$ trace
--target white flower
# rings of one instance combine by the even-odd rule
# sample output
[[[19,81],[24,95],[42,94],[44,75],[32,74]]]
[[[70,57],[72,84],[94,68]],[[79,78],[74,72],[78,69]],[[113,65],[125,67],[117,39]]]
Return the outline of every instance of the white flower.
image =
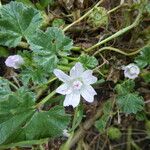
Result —
[[[91,70],[87,70],[85,71],[81,63],[77,62],[74,67],[70,70],[70,76],[69,76],[62,71],[58,69],[54,69],[54,73],[60,80],[64,82],[61,86],[56,89],[56,92],[62,94],[62,95],[66,95],[63,105],[65,106],[69,106],[70,105],[74,107],[76,107],[80,102],[80,97],[82,96],[86,101],[91,103],[92,102],[94,101],[94,95],[96,95],[97,94],[93,88],[90,84],[92,84],[96,82],[97,80],[97,78],[92,75],[93,71]]]
[[[15,69],[21,68],[20,67],[24,62],[23,58],[19,55],[12,55],[8,57],[5,62],[6,66],[11,67]]]
[[[135,79],[137,76],[138,78],[138,76],[140,72],[140,71],[139,67],[135,64],[132,63],[128,65],[123,67],[122,69],[124,70],[124,76],[127,78],[131,79]]]

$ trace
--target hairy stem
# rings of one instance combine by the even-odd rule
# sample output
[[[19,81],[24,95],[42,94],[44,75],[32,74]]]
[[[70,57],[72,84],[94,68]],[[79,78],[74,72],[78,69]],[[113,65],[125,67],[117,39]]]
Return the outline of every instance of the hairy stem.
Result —
[[[135,55],[141,51],[141,49],[139,49],[136,51],[129,53],[127,53],[123,51],[116,48],[110,47],[104,47],[100,49],[94,53],[94,56],[103,51],[108,50],[116,52],[122,54],[126,56],[130,56]]]
[[[57,93],[56,92],[55,90],[53,91],[49,94],[42,100],[35,106],[35,108],[39,108],[40,107],[44,104]]]
[[[90,14],[93,10],[95,8],[103,2],[105,0],[100,0],[95,6],[86,13],[81,17],[77,20],[72,23],[63,29],[64,32],[74,25],[81,21],[82,20]]]
[[[138,25],[140,21],[142,14],[141,10],[140,10],[138,15],[135,20],[131,25],[124,28],[120,30],[114,34],[105,39],[101,41],[89,48],[84,51],[89,52],[90,52],[94,49],[107,42],[125,33]]]

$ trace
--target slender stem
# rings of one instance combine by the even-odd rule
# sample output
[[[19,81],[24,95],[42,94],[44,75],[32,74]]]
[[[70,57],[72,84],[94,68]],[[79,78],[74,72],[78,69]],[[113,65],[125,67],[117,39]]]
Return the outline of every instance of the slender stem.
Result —
[[[65,58],[69,60],[76,61],[79,59],[77,58],[70,57],[66,56],[62,56]]]
[[[132,134],[132,127],[130,126],[129,125],[128,130],[127,142],[127,146],[126,150],[131,150],[131,146],[132,136],[131,138]]]
[[[126,56],[130,56],[135,55],[141,51],[141,49],[139,49],[136,51],[129,53],[127,53],[116,48],[110,47],[104,47],[100,49],[94,53],[94,56],[103,51],[108,50],[116,52],[122,54]]]
[[[14,87],[15,90],[18,90],[18,88],[15,84],[8,80],[9,84],[13,87]]]
[[[53,91],[42,100],[34,107],[38,108],[44,104],[57,93],[56,92],[55,90]]]
[[[95,6],[86,13],[81,17],[77,20],[72,23],[63,29],[64,32],[74,25],[82,20],[90,14],[93,10],[95,8],[103,2],[105,0],[100,0]]]
[[[65,71],[69,71],[70,69],[70,67],[59,65],[58,64],[58,68]]]
[[[70,50],[75,51],[79,51],[85,48],[75,46]]]
[[[101,41],[89,48],[84,51],[88,52],[92,51],[95,47],[96,48],[105,43],[121,35],[135,27],[139,24],[140,19],[142,15],[142,14],[141,10],[140,10],[138,15],[135,20],[131,25],[124,28],[120,30],[114,34],[105,39]]]

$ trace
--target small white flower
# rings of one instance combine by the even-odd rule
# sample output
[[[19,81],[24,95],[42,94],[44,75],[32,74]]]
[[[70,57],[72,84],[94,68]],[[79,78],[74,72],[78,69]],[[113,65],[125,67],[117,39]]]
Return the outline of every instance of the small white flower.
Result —
[[[90,84],[92,84],[96,82],[97,80],[97,78],[92,75],[93,71],[91,70],[87,70],[85,71],[81,63],[77,62],[74,67],[70,70],[70,76],[69,76],[62,71],[58,69],[54,69],[54,73],[60,80],[64,82],[61,86],[56,89],[56,92],[62,94],[62,95],[66,95],[63,105],[65,106],[69,106],[70,105],[74,107],[76,107],[80,102],[80,97],[82,96],[86,101],[91,103],[92,102],[94,101],[94,95],[98,94],[96,92]]]
[[[12,55],[8,57],[5,62],[6,66],[11,67],[15,69],[21,68],[20,67],[24,62],[23,58],[19,55]]]
[[[135,64],[132,63],[126,66],[122,66],[124,67],[122,68],[124,71],[124,76],[127,78],[131,79],[135,79],[137,76],[138,78],[138,76],[140,72],[140,71],[139,67]]]

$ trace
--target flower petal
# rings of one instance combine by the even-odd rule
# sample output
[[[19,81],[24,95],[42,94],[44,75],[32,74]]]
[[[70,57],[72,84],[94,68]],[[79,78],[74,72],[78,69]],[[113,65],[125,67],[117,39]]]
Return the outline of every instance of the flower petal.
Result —
[[[84,69],[81,63],[79,62],[77,63],[76,63],[74,67],[70,70],[70,76],[73,78],[81,77],[79,76],[83,73]]]
[[[64,84],[60,85],[56,90],[56,94],[57,93],[64,95],[69,94],[72,92],[71,88],[68,88],[70,87],[66,84]]]
[[[64,82],[66,82],[70,80],[70,77],[69,76],[59,69],[54,69],[54,71],[53,72],[58,79]]]
[[[72,93],[67,95],[66,95],[63,105],[66,106],[71,106],[75,107],[78,106],[78,105],[80,101],[80,93],[78,92],[73,93],[75,92]]]
[[[94,95],[98,95],[97,94],[93,87],[89,85],[85,85],[81,91],[81,95],[86,101],[91,103],[92,102],[94,101]]]
[[[96,77],[92,75],[93,71],[91,70],[87,70],[83,72],[85,73],[82,74],[82,79],[84,83],[89,85],[95,83],[97,81],[97,77]]]

